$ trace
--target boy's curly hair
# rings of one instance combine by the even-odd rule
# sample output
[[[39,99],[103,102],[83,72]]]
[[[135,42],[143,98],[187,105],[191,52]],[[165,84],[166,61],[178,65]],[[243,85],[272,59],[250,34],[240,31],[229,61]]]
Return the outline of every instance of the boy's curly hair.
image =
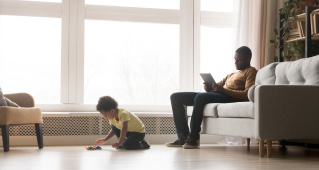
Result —
[[[118,106],[118,104],[116,100],[109,96],[104,96],[100,97],[100,98],[96,107],[96,110],[101,111],[103,111],[107,112],[111,110],[112,109],[116,109]]]

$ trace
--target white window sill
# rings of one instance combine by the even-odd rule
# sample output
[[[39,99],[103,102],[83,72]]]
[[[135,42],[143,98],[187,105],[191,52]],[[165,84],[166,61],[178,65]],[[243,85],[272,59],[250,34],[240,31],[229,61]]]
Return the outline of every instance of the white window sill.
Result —
[[[98,113],[96,110],[96,104],[47,104],[38,104],[34,107],[42,108],[42,112],[51,112],[80,113]],[[141,113],[161,113],[165,112],[172,113],[172,110],[170,105],[120,105],[119,107],[127,110],[132,112]]]
[[[98,112],[42,112],[42,116],[45,117],[69,117],[86,116],[103,116]],[[131,112],[133,113],[139,117],[173,117],[173,116],[171,112]]]

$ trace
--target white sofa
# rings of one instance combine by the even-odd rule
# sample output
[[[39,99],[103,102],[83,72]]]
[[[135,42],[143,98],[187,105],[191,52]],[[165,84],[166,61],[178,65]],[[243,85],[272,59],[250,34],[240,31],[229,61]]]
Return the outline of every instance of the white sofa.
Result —
[[[250,88],[248,95],[250,101],[224,104],[215,103],[207,104],[204,109],[204,116],[201,133],[207,134],[243,137],[248,139],[253,138],[259,140],[259,154],[262,158],[264,147],[264,140],[267,140],[267,156],[271,157],[271,140],[292,139],[319,139],[319,56],[312,57],[291,62],[272,63],[259,70],[256,77],[255,85]],[[187,116],[191,116],[193,107],[187,107]]]

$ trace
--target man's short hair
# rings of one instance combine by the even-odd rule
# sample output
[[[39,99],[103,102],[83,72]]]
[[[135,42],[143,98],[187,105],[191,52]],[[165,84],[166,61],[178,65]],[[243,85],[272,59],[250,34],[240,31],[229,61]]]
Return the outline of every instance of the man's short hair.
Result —
[[[236,50],[236,53],[240,54],[244,57],[250,59],[251,59],[252,55],[252,53],[249,47],[245,46],[243,46],[239,48]]]
[[[96,107],[97,110],[99,111],[103,111],[107,112],[111,110],[112,109],[116,109],[118,106],[118,104],[116,100],[109,96],[104,96],[100,97],[100,98]]]

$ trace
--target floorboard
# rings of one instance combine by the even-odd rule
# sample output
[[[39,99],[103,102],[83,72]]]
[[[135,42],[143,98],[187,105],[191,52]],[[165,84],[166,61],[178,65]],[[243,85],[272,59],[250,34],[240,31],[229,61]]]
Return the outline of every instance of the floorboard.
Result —
[[[273,150],[272,158],[262,158],[258,157],[258,146],[251,146],[251,149],[248,151],[245,146],[217,145],[203,145],[198,149],[187,150],[180,148],[169,148],[162,145],[152,145],[150,150],[138,150],[132,151],[112,149],[108,144],[99,151],[87,151],[84,146],[61,146],[57,147],[51,146],[45,146],[40,150],[36,147],[11,147],[9,152],[0,151],[0,170],[83,170],[115,170],[120,169],[141,170],[145,169],[150,170],[217,170],[231,170],[235,169],[241,170],[272,169],[286,170],[301,169],[310,169],[319,170],[319,149],[312,149],[294,146],[287,146],[287,150],[283,151],[279,149],[279,146],[274,145]]]

